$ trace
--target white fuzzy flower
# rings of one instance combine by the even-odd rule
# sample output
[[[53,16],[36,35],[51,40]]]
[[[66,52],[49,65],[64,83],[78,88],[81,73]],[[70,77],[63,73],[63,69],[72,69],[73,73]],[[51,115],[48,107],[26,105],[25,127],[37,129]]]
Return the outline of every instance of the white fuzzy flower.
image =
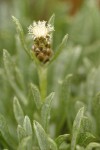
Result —
[[[46,21],[39,21],[37,22],[33,22],[33,25],[30,25],[28,29],[29,30],[29,34],[31,34],[33,38],[33,39],[42,37],[46,38],[46,36],[52,37],[51,36],[51,32],[55,31],[54,30],[54,27],[49,24],[46,24]]]

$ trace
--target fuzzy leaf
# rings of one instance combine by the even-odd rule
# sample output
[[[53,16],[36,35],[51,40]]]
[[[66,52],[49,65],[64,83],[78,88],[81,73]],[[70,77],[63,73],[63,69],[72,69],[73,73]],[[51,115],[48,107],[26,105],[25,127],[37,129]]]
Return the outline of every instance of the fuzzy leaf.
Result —
[[[50,146],[50,150],[58,150],[57,145],[54,140],[53,140],[50,138],[48,138],[48,139]]]
[[[18,125],[17,130],[18,138],[20,142],[22,139],[23,139],[27,136],[25,131],[23,127],[20,125]]]
[[[95,118],[96,124],[98,131],[98,135],[100,133],[100,129],[99,131],[100,125],[100,115],[98,115],[100,112],[100,91],[94,98],[92,102],[92,106],[93,114]]]
[[[78,112],[75,119],[73,124],[72,135],[71,148],[71,150],[75,150],[76,145],[77,141],[77,140],[81,126],[81,124],[83,117],[84,111],[84,107],[82,107]]]
[[[76,146],[76,150],[86,150],[84,148],[78,145]]]
[[[88,117],[86,117],[84,116],[81,123],[82,123],[80,130],[80,133],[91,132],[92,128],[92,124]]]
[[[55,15],[54,13],[50,18],[48,22],[52,27],[54,27]],[[53,38],[52,39],[51,37],[51,42],[53,46]],[[52,37],[54,36],[53,35],[54,32],[51,33]]]
[[[43,104],[41,111],[41,115],[44,129],[47,131],[50,118],[50,116],[51,104],[54,97],[54,92],[52,92],[46,99],[44,103]]]
[[[25,116],[23,126],[25,131],[27,135],[28,136],[32,135],[32,128],[30,120],[28,116]]]
[[[24,118],[24,114],[20,104],[17,98],[15,96],[14,98],[13,105],[14,113],[16,120],[18,124],[23,125]]]
[[[70,89],[71,91],[70,87],[70,83],[72,78],[72,74],[68,74],[70,75],[67,75],[62,84],[62,86],[61,97],[64,102],[64,104],[67,103],[68,100],[70,95]]]
[[[67,134],[63,134],[65,135],[61,135],[56,138],[56,140],[55,140],[59,148],[59,146],[71,135]]]
[[[78,144],[86,147],[90,142],[94,142],[95,141],[95,137],[91,134],[92,124],[90,120],[86,117],[83,117],[81,124],[81,127],[79,133],[78,140]]]
[[[64,121],[66,118],[67,117],[68,128],[71,129],[72,127],[70,120],[71,113],[68,112],[71,112],[71,104],[70,97],[71,93],[70,95],[71,91],[71,85],[70,87],[71,84],[72,74],[70,74],[66,76],[62,83],[61,87],[61,91],[60,100],[61,98],[60,105],[60,109],[61,107],[59,114],[60,112],[59,116],[60,115],[61,120],[58,126],[58,129],[61,129],[63,125]]]
[[[15,67],[16,77],[18,83],[22,90],[23,89],[24,91],[25,87],[25,84],[22,73],[21,72],[19,68],[17,67]]]
[[[57,59],[57,58],[61,53],[65,47],[68,39],[68,34],[66,34],[63,39],[60,45],[57,49],[53,57],[50,62],[52,62]]]
[[[48,137],[44,130],[40,124],[38,122],[34,121],[34,128],[35,132],[38,142],[39,146],[41,150],[49,150],[49,146]]]
[[[41,98],[40,93],[37,87],[31,83],[31,90],[33,95],[34,101],[36,105],[36,106],[39,110],[42,104],[42,102]]]
[[[50,24],[52,25],[50,26],[54,26],[55,16],[55,14],[53,14],[50,18],[48,22]]]
[[[13,16],[12,17],[12,18],[16,26],[17,31],[19,35],[20,40],[23,47],[27,54],[30,55],[30,54],[25,42],[24,33],[21,25],[18,19]]]
[[[14,74],[13,76],[14,72],[14,71],[12,59],[10,55],[7,50],[4,49],[3,51],[3,55],[4,67],[8,77],[10,81],[10,82],[14,80]]]
[[[17,150],[31,150],[32,148],[32,139],[29,135],[28,137],[23,138],[19,145]]]
[[[80,134],[78,143],[83,146],[87,146],[90,142],[94,142],[96,138],[90,133],[88,132],[84,132],[86,133],[82,133]]]
[[[3,50],[3,56],[4,66],[8,80],[8,81],[15,92],[20,99],[24,104],[27,104],[27,100],[23,93],[22,94],[22,90],[21,92],[15,81],[14,71],[14,67],[15,68],[13,63],[12,60],[11,56],[10,55],[7,50]]]
[[[6,121],[3,115],[0,114],[0,131],[3,137],[8,144],[8,145],[14,149],[15,149],[14,146],[15,148],[15,143],[13,143],[13,141],[10,135]]]
[[[98,143],[92,142],[94,143],[91,143],[87,146],[85,150],[92,150],[94,148],[100,148],[100,144]]]
[[[76,101],[75,106],[76,111],[83,107],[84,107],[85,104],[84,103],[80,101]]]

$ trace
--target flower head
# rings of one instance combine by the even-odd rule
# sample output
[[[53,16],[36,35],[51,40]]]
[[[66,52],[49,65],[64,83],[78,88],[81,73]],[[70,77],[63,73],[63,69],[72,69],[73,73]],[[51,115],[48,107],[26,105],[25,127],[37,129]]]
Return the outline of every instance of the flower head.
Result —
[[[39,21],[37,22],[33,22],[33,25],[30,25],[28,29],[29,30],[29,34],[31,34],[33,38],[33,39],[40,38],[41,37],[46,38],[47,36],[51,38],[51,34],[54,30],[54,27],[50,25],[52,24],[47,24],[46,21]]]
[[[31,34],[33,39],[34,39],[32,47],[32,51],[33,51],[35,55],[38,59],[40,62],[45,63],[49,61],[52,56],[53,52],[51,47],[52,35],[53,30],[54,32],[54,27],[50,24],[45,21],[39,21],[37,22],[33,22],[33,25],[30,25],[28,29],[29,30],[29,34]]]

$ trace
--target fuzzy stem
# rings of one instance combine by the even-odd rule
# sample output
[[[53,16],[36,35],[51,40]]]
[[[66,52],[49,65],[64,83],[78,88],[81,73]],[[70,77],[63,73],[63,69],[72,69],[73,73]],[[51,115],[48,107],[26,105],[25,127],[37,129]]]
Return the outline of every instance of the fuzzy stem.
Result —
[[[47,94],[47,68],[43,67],[39,67],[38,71],[39,81],[40,89],[42,101],[44,101],[45,98]]]

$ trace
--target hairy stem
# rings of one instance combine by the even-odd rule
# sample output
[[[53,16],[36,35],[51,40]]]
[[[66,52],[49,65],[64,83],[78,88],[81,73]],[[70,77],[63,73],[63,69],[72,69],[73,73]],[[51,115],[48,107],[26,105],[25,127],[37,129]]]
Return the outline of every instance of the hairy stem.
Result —
[[[47,68],[43,67],[39,67],[38,72],[39,79],[40,89],[42,100],[43,102],[47,94]]]

